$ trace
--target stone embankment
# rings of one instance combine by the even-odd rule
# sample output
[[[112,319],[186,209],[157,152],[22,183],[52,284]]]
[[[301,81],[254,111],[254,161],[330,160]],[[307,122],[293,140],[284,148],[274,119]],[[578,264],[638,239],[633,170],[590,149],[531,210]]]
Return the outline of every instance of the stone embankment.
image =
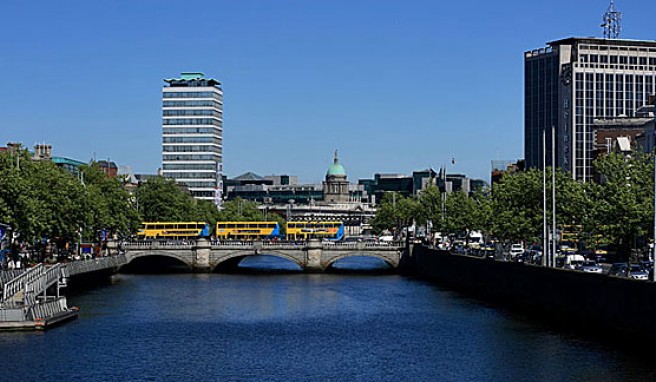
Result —
[[[405,261],[415,274],[428,278],[442,285],[491,301],[518,308],[542,318],[557,322],[577,330],[593,331],[623,338],[656,338],[656,283],[569,270],[547,268],[519,263],[489,260],[461,255],[418,245],[411,249],[411,255]]]

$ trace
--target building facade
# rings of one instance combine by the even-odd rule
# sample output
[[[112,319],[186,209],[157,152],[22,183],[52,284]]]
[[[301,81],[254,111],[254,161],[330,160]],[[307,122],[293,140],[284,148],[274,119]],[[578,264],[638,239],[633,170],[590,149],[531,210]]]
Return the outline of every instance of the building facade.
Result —
[[[595,145],[592,125],[595,119],[625,116],[632,117],[636,110],[647,103],[650,95],[654,93],[656,81],[656,41],[621,40],[590,38],[569,38],[548,43],[548,47],[525,52],[525,159],[527,168],[542,168],[543,154],[543,132],[546,131],[546,164],[551,167],[551,128],[555,128],[555,165],[571,173],[574,179],[586,181],[593,177],[592,164]]]
[[[223,188],[222,181],[223,163],[222,148],[223,113],[223,93],[220,82],[214,79],[204,77],[203,73],[182,73],[181,78],[164,80],[168,86],[163,86],[162,156],[162,175],[186,186],[194,198],[212,201],[220,208]]]
[[[329,168],[326,174],[323,184],[323,201],[327,203],[336,203],[347,202],[350,200],[349,193],[349,184],[346,172],[344,168],[339,162],[337,154],[337,151],[335,151],[333,163]]]

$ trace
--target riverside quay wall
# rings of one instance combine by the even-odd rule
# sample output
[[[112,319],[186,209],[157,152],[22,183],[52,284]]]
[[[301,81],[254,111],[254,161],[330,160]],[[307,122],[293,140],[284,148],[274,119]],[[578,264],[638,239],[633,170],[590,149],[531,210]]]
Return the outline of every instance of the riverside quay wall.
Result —
[[[453,289],[472,294],[480,298],[519,308],[526,312],[538,314],[542,318],[562,324],[571,329],[587,331],[603,336],[609,335],[621,339],[646,338],[656,339],[656,283],[562,269],[556,269],[511,262],[503,262],[461,255],[417,245],[411,249],[407,265],[420,276],[428,278]]]

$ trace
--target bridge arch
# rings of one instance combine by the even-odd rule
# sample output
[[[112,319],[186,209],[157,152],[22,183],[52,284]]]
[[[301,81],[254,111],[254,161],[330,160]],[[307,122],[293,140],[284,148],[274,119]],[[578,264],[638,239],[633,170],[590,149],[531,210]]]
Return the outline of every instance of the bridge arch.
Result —
[[[296,256],[285,253],[285,252],[273,250],[262,250],[249,249],[245,250],[240,250],[223,255],[222,255],[215,259],[212,268],[213,272],[217,271],[221,266],[232,263],[231,266],[236,266],[242,260],[247,257],[256,256],[271,256],[285,259],[294,263],[300,267],[300,269],[304,269],[305,267],[303,260]]]
[[[121,268],[125,267],[129,267],[136,259],[137,261],[151,257],[152,258],[165,258],[174,260],[179,263],[183,264],[188,270],[193,270],[194,266],[189,257],[180,256],[179,254],[174,251],[158,250],[145,250],[143,251],[128,251],[126,254],[126,263]]]
[[[323,264],[324,269],[330,269],[338,261],[346,258],[357,257],[364,257],[375,258],[379,259],[383,261],[392,269],[397,268],[399,264],[399,255],[397,252],[389,251],[389,254],[384,255],[380,253],[365,251],[356,250],[354,251],[343,253],[330,258],[327,262]]]

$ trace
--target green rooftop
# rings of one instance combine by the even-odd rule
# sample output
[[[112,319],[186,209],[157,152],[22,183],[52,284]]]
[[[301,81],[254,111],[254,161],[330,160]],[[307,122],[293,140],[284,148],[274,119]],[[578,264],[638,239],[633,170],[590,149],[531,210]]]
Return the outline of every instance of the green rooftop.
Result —
[[[181,74],[181,78],[184,80],[203,79],[204,77],[204,73],[200,72],[182,72]]]

